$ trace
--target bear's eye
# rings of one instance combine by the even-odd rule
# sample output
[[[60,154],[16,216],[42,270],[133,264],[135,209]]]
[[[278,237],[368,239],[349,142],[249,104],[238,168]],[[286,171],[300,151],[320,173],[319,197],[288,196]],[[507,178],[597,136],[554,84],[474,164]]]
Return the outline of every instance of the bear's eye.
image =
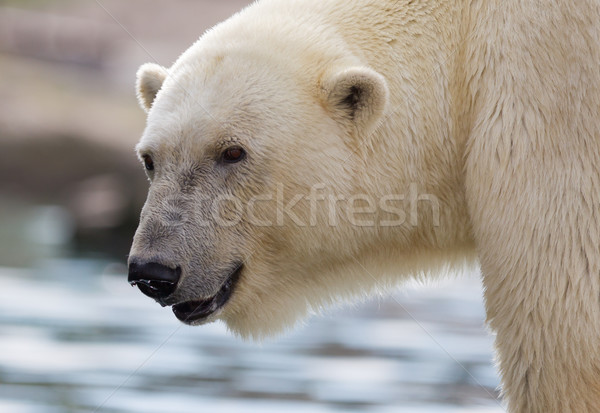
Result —
[[[222,160],[227,163],[235,163],[240,161],[245,158],[246,153],[244,149],[240,147],[236,146],[234,147],[230,147],[223,151],[222,156]]]
[[[150,171],[154,170],[154,163],[151,156],[149,155],[143,155],[143,160],[145,167],[148,171]]]

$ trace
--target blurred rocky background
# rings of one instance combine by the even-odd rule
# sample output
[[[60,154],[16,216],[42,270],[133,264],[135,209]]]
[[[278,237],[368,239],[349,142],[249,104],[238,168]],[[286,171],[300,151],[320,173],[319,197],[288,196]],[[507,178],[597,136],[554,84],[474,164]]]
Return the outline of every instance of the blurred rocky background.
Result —
[[[248,0],[181,0],[177,1],[157,0],[0,0],[0,266],[29,266],[44,255],[66,255],[107,254],[124,262],[147,189],[147,182],[133,149],[143,130],[146,115],[136,103],[134,85],[135,72],[140,64],[152,61],[168,66],[208,28],[248,4]]]

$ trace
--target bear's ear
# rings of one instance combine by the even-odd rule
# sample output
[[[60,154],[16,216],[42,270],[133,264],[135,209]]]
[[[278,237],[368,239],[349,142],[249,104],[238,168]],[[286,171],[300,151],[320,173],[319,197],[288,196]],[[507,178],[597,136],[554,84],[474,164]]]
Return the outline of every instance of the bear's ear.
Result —
[[[146,63],[140,67],[137,73],[136,89],[138,101],[141,107],[147,112],[150,110],[157,94],[161,88],[164,81],[168,74],[167,70],[163,67],[154,63]]]
[[[344,122],[353,122],[357,134],[368,134],[376,125],[384,111],[388,100],[388,87],[385,78],[370,68],[364,67],[351,67],[333,73],[325,77],[322,83],[321,88],[326,105],[332,112],[333,117]]]

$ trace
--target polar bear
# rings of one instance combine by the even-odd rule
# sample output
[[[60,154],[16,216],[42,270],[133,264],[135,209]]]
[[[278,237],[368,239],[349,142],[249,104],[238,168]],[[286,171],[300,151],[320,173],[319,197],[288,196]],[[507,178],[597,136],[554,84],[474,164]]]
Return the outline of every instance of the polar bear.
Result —
[[[129,259],[129,281],[164,306],[171,306],[178,319],[193,325],[220,319],[241,336],[259,338],[291,327],[302,316],[339,300],[381,291],[408,278],[432,276],[476,262],[481,267],[489,326],[497,333],[496,345],[505,399],[510,412],[600,412],[600,120],[600,8],[595,0],[510,2],[403,0],[260,0],[201,36],[170,68],[148,63],[140,68],[137,79],[138,100],[148,113],[147,126],[137,149],[151,182]]]

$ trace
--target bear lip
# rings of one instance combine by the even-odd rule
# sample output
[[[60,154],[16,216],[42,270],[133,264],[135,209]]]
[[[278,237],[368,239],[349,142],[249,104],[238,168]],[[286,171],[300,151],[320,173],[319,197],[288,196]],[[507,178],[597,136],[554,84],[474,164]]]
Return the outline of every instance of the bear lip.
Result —
[[[184,323],[189,324],[194,324],[207,318],[222,308],[229,300],[239,279],[243,268],[243,264],[237,264],[217,293],[211,297],[206,299],[183,302],[172,306],[172,311],[177,318]]]

